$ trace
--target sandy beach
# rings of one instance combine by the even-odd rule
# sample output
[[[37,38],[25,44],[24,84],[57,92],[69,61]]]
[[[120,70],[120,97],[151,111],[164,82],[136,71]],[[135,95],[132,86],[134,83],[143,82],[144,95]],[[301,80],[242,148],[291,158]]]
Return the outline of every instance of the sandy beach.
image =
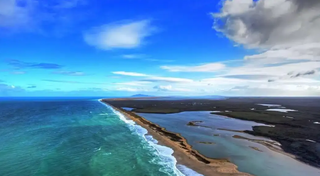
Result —
[[[250,174],[239,172],[236,165],[232,163],[225,159],[214,159],[208,158],[202,155],[197,151],[193,149],[187,142],[186,139],[179,134],[170,132],[156,124],[155,124],[136,114],[135,113],[126,111],[120,108],[117,108],[111,105],[106,103],[109,106],[115,109],[147,130],[149,134],[153,136],[160,144],[168,147],[174,150],[173,156],[176,158],[178,163],[186,166],[201,174],[208,176],[250,176]]]

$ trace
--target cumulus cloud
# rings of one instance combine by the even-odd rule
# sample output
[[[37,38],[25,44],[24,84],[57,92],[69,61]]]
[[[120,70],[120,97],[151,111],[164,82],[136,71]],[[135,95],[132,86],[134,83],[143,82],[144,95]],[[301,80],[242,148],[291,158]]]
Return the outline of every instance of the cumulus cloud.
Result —
[[[302,84],[305,86],[315,86],[319,85],[319,80],[315,77],[320,67],[320,36],[317,31],[320,27],[320,1],[316,0],[240,0],[227,0],[223,2],[221,10],[219,13],[212,14],[214,19],[214,29],[220,32],[232,41],[237,45],[242,45],[248,48],[257,49],[261,53],[245,56],[242,65],[229,67],[218,76],[228,78],[238,78],[246,80],[242,84],[248,83],[253,84],[250,80],[255,80],[259,81],[264,80],[272,86],[280,89],[279,85],[290,90],[290,85]],[[266,86],[255,90],[273,89]],[[254,86],[258,87],[265,84],[260,83]],[[292,86],[298,89],[303,87],[296,86]],[[300,93],[308,89],[302,91],[293,90]]]
[[[212,14],[216,21],[214,27],[217,30],[221,32],[233,41],[239,44],[254,48],[281,48],[290,47],[302,44],[316,43],[320,43],[320,35],[318,35],[318,30],[320,27],[320,17],[319,19],[320,11],[320,1],[316,0],[261,0],[257,1],[249,0],[226,0],[220,13]]]
[[[145,38],[153,34],[155,28],[151,24],[150,20],[140,20],[142,21],[124,22],[119,22],[110,24],[106,24],[98,27],[93,28],[84,34],[84,39],[88,44],[100,49],[107,50],[118,48],[123,48],[127,49],[134,48],[141,46],[144,42]]]
[[[161,68],[167,70],[171,72],[215,72],[219,70],[221,70],[225,68],[225,65],[221,63],[207,63],[209,64],[205,64],[193,66],[161,66]]]
[[[305,67],[301,66],[298,70],[290,70],[290,72],[301,72],[310,70],[320,68],[319,63],[315,63],[320,60],[320,35],[317,33],[320,28],[320,1],[316,0],[258,0],[260,1],[246,0],[241,1],[233,0],[226,0],[224,3],[220,13],[212,14],[215,20],[214,27],[216,30],[222,33],[228,38],[237,44],[244,45],[245,47],[261,49],[264,51],[262,53],[246,56],[244,59],[250,64],[257,65],[261,67],[265,65],[276,64],[290,64],[294,62],[305,62],[304,65],[316,64],[309,67]]]

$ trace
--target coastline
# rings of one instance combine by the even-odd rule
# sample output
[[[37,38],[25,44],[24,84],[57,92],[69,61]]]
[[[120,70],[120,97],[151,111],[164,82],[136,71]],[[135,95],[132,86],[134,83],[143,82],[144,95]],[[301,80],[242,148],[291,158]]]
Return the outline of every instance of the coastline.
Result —
[[[235,176],[250,176],[250,174],[246,173],[239,172],[236,165],[225,159],[212,159],[204,156],[194,149],[187,143],[186,139],[179,134],[168,131],[160,126],[151,122],[140,116],[132,112],[125,111],[121,108],[115,107],[107,103],[100,99],[99,101],[109,106],[115,110],[119,112],[139,125],[147,130],[150,135],[159,142],[159,144],[173,149],[174,153],[172,154],[176,159],[178,164],[182,164],[195,171],[201,174],[208,176],[210,175],[215,176],[222,176],[220,175],[226,176],[230,175]]]
[[[233,135],[233,138],[250,141],[255,143],[260,144],[275,152],[285,155],[294,159],[299,162],[304,163],[297,159],[295,155],[289,153],[284,151],[279,145],[281,145],[277,142],[272,140],[273,141],[269,141],[260,139],[253,139],[241,136],[242,135]],[[192,126],[196,126],[204,128],[212,128],[210,127],[198,124],[199,123],[203,122],[201,121],[192,121],[187,124],[187,125]],[[217,128],[217,130],[230,131],[230,132],[243,133],[250,134],[245,132],[247,131],[245,130],[235,130],[223,128]],[[248,146],[251,148],[253,147]],[[252,148],[255,150],[257,149]],[[277,146],[279,147],[276,147]]]

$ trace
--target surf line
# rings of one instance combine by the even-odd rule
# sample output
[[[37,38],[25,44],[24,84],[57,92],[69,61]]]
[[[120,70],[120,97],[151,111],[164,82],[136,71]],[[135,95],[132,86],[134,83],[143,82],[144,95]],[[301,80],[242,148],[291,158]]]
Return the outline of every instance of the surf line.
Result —
[[[116,108],[104,102],[100,99],[99,101],[103,104],[108,108],[113,111],[113,113],[117,115],[119,118],[121,120],[127,124],[130,130],[135,132],[147,142],[150,147],[156,151],[156,155],[159,156],[159,160],[164,160],[161,158],[165,158],[165,159],[170,161],[169,163],[167,162],[166,164],[169,164],[169,168],[170,170],[171,168],[175,175],[180,176],[204,176],[200,174],[187,167],[182,165],[181,167],[179,164],[179,168],[183,171],[179,171],[181,170],[177,168],[177,162],[176,158],[172,155],[174,153],[173,149],[170,148],[166,146],[160,145],[159,146],[158,141],[148,134],[148,130],[139,125],[134,121],[129,118]]]

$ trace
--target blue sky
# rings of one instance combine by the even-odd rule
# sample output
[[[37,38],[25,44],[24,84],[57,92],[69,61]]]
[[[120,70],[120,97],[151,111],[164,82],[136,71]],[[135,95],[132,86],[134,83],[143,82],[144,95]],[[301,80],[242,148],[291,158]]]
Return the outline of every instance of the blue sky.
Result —
[[[277,0],[212,1],[208,0],[198,1],[166,0],[162,1],[136,0],[50,0],[46,1],[24,0],[0,0],[0,96],[125,96],[140,93],[154,95],[212,95],[249,96],[313,96],[320,95],[319,61],[320,39],[316,29],[320,27],[320,21],[316,18],[320,13],[314,10],[320,3],[315,2],[303,3],[293,0]]]

